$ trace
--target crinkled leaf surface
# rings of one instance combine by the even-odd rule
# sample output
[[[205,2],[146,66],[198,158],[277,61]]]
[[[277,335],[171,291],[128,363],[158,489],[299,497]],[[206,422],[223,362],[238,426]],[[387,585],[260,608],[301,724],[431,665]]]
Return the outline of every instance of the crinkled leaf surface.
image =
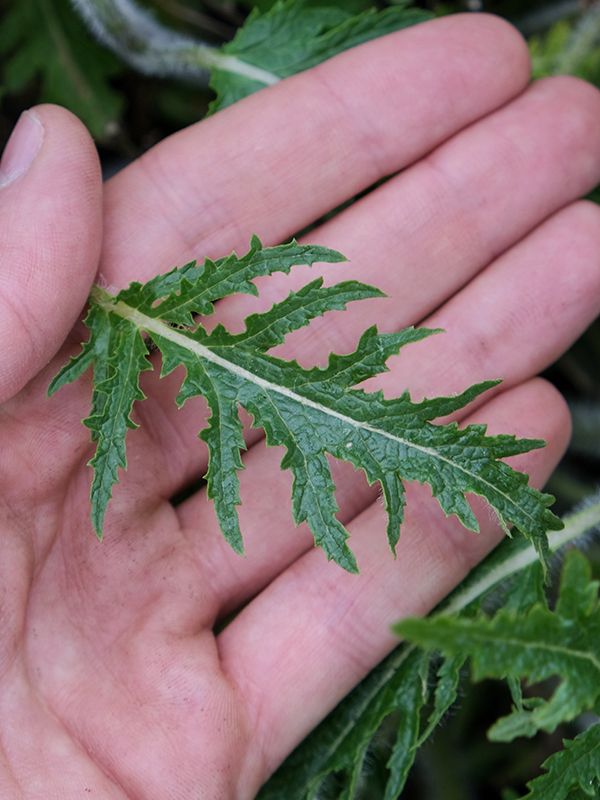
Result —
[[[545,603],[537,603],[524,614],[505,607],[492,617],[481,614],[471,620],[458,615],[442,615],[425,619],[404,620],[395,627],[398,634],[424,647],[439,649],[447,654],[470,656],[473,676],[476,681],[488,677],[526,679],[533,684],[557,676],[561,681],[549,700],[538,699],[526,708],[516,708],[512,714],[497,721],[489,733],[491,739],[508,742],[518,736],[533,736],[540,730],[551,732],[562,722],[570,721],[583,712],[594,709],[600,699],[600,606],[598,598],[598,583],[591,580],[589,563],[581,553],[574,551],[566,559],[556,608],[551,611]]]
[[[431,15],[404,2],[399,2],[393,7],[378,11],[372,8],[357,13],[340,3],[314,5],[308,0],[282,0],[264,13],[254,10],[233,40],[222,48],[222,52],[232,59],[231,69],[225,62],[211,69],[211,85],[218,95],[210,109],[216,111],[281,79],[307,69],[345,50],[370,40],[428,19]],[[255,71],[244,70],[241,65],[251,65]],[[262,78],[256,68],[264,72]]]
[[[358,383],[386,370],[387,359],[407,344],[427,338],[434,331],[410,328],[394,333],[380,333],[373,327],[364,332],[354,353],[330,356],[326,367],[305,369],[296,362],[282,360],[267,353],[290,333],[330,310],[344,309],[349,301],[380,296],[380,290],[351,280],[325,287],[319,278],[262,313],[248,316],[242,333],[233,333],[218,324],[209,334],[196,315],[211,315],[216,300],[236,292],[256,294],[255,277],[289,271],[293,265],[346,260],[334,250],[295,243],[264,249],[256,236],[247,255],[189,264],[141,284],[135,283],[114,297],[96,286],[86,321],[91,335],[78,356],[71,360],[51,384],[51,392],[92,366],[94,373],[92,413],[86,421],[96,445],[91,501],[95,530],[101,536],[104,515],[119,468],[125,466],[125,437],[134,401],[142,399],[137,375],[149,366],[146,340],[149,336],[162,354],[163,375],[183,364],[186,372],[177,400],[178,405],[199,394],[206,398],[211,412],[209,424],[201,434],[210,451],[207,484],[224,535],[237,551],[243,550],[237,512],[240,501],[238,474],[244,443],[238,409],[243,406],[265,432],[267,444],[285,447],[282,468],[293,472],[292,509],[295,523],[307,522],[317,543],[329,557],[351,572],[358,568],[346,541],[348,533],[337,518],[337,504],[327,455],[349,462],[364,471],[370,483],[379,482],[388,518],[387,536],[393,550],[397,543],[404,510],[403,479],[428,484],[446,515],[455,514],[465,526],[477,531],[477,522],[465,495],[472,492],[488,499],[505,528],[512,524],[544,551],[547,529],[562,526],[549,509],[552,498],[528,486],[527,477],[498,460],[543,445],[538,440],[520,440],[508,435],[487,437],[485,426],[434,425],[431,421],[460,409],[495,383],[479,383],[459,395],[413,402],[407,391],[395,400],[354,388]]]

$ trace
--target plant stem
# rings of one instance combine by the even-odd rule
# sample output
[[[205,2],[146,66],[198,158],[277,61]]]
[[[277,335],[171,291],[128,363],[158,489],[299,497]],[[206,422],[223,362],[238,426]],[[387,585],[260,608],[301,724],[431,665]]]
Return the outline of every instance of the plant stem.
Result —
[[[168,29],[160,23],[134,0],[72,0],[74,6],[84,21],[100,42],[109,48],[133,68],[145,74],[166,77],[185,77],[206,85],[209,78],[209,70],[213,68],[241,75],[265,86],[274,84],[280,80],[278,76],[237,58],[223,54],[219,49],[200,40]]]
[[[538,561],[538,556],[533,546],[528,543],[508,541],[489,557],[455,590],[441,607],[439,613],[445,614],[454,613],[462,610],[500,583],[530,566]],[[553,531],[548,534],[549,548],[554,553],[577,540],[600,525],[600,498],[597,494],[580,509],[564,517],[565,527],[559,531]]]

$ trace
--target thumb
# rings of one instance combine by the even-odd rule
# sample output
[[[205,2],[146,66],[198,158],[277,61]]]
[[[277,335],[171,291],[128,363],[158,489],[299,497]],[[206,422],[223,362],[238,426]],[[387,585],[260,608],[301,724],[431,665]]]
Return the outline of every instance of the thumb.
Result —
[[[0,160],[0,343],[0,403],[15,395],[57,352],[82,309],[97,269],[101,243],[101,215],[102,187],[97,153],[87,130],[70,112],[56,106],[44,105],[22,113]]]

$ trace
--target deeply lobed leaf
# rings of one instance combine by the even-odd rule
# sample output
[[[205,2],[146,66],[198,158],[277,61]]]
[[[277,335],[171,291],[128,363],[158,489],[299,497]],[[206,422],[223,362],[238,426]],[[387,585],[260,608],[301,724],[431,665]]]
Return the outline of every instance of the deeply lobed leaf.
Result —
[[[209,425],[201,434],[209,449],[208,487],[224,535],[239,553],[243,547],[237,512],[240,499],[238,475],[244,443],[238,409],[243,406],[266,433],[267,444],[285,447],[282,468],[293,472],[292,510],[295,523],[306,522],[326,555],[351,572],[358,568],[347,542],[348,533],[338,519],[334,485],[327,456],[350,462],[381,487],[388,516],[388,540],[393,550],[397,543],[405,505],[403,479],[429,484],[444,513],[456,515],[465,526],[477,531],[477,522],[465,496],[472,492],[488,499],[505,529],[512,524],[544,551],[546,530],[562,525],[548,508],[552,499],[527,486],[527,477],[498,460],[542,446],[542,442],[506,436],[487,437],[485,426],[434,425],[432,421],[462,408],[496,382],[477,384],[459,395],[413,402],[407,391],[395,400],[354,388],[359,383],[386,370],[387,359],[409,343],[426,338],[436,331],[409,328],[398,333],[381,334],[373,327],[364,333],[354,354],[332,355],[324,368],[303,369],[298,363],[271,356],[268,350],[284,341],[286,335],[328,311],[344,309],[350,301],[381,296],[380,290],[352,280],[326,287],[318,278],[265,312],[248,316],[243,332],[234,334],[218,324],[209,334],[195,316],[212,314],[215,301],[236,292],[256,294],[255,278],[279,272],[287,273],[296,263],[343,262],[342,254],[323,248],[295,243],[265,249],[255,236],[247,255],[189,264],[143,284],[135,283],[114,297],[95,287],[86,324],[92,334],[79,355],[64,368],[49,388],[54,391],[92,367],[95,375],[92,414],[86,421],[96,446],[91,497],[94,524],[99,535],[118,469],[125,466],[125,436],[134,402],[143,399],[138,383],[139,372],[149,368],[146,334],[161,351],[163,376],[183,364],[186,374],[177,399],[179,406],[192,396],[204,395],[211,411]]]
[[[139,373],[152,368],[147,359],[148,349],[139,329],[126,319],[116,319],[100,306],[93,304],[84,322],[94,334],[85,345],[79,357],[70,360],[52,382],[49,388],[50,393],[57,391],[60,387],[76,379],[92,365],[94,370],[94,384],[91,415],[84,422],[91,431],[92,441],[96,442],[95,453],[89,464],[94,470],[91,492],[92,502],[92,521],[98,537],[102,537],[103,522],[106,509],[112,494],[112,488],[118,480],[118,469],[126,467],[125,437],[128,429],[137,427],[130,416],[134,402],[146,398],[139,387]]]
[[[490,618],[483,613],[472,619],[457,615],[442,615],[425,619],[408,619],[397,624],[396,633],[425,648],[439,649],[447,655],[470,656],[473,678],[479,680],[489,677],[523,679],[535,684],[556,676],[561,681],[549,700],[538,699],[527,708],[516,708],[512,714],[499,720],[490,730],[490,738],[500,741],[509,741],[518,736],[533,736],[539,731],[553,732],[558,725],[594,708],[600,699],[600,603],[598,597],[598,583],[591,580],[590,566],[582,554],[575,550],[567,558],[562,575],[559,598],[553,611],[544,603],[535,603],[525,614],[507,606]]]
[[[344,776],[347,798],[355,797],[357,781],[357,769],[362,763],[373,738],[383,721],[394,711],[399,711],[396,744],[393,754],[393,785],[398,791],[414,760],[419,729],[419,717],[425,701],[425,687],[422,675],[429,661],[427,656],[415,648],[405,648],[388,656],[310,735],[289,757],[259,793],[258,800],[297,800],[318,797],[320,788],[328,776],[336,773]]]

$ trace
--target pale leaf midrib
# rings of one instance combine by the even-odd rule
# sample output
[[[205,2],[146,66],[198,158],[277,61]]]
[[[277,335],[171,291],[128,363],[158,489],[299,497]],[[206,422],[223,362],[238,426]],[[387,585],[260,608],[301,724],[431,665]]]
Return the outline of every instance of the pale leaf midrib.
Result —
[[[273,392],[300,404],[337,419],[352,428],[364,430],[383,437],[412,450],[417,451],[446,464],[451,468],[462,472],[473,480],[485,486],[489,487],[490,491],[503,497],[507,504],[528,517],[536,529],[539,523],[530,513],[520,506],[508,495],[493,484],[439,453],[435,449],[416,444],[396,435],[356,420],[282,386],[271,382],[220,356],[207,347],[172,328],[169,324],[146,315],[122,301],[115,302],[115,298],[100,287],[93,286],[90,298],[106,310],[132,322],[136,327],[149,333],[154,333],[201,358],[213,363],[267,391]]]

